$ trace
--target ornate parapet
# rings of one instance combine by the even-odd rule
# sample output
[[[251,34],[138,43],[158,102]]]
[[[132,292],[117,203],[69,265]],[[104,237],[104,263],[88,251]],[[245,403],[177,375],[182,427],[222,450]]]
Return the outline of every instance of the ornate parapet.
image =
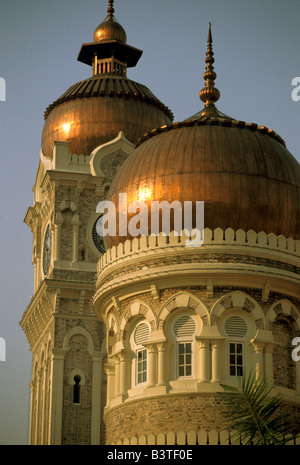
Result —
[[[186,241],[190,238],[185,235],[155,236],[136,238],[127,241],[111,248],[104,254],[98,262],[97,289],[96,299],[108,294],[114,289],[133,284],[148,282],[152,293],[154,281],[161,280],[179,279],[181,283],[187,280],[191,286],[194,282],[207,286],[208,290],[213,294],[213,287],[221,283],[231,283],[236,280],[240,286],[248,286],[250,280],[252,286],[261,289],[265,300],[276,283],[276,291],[284,290],[294,297],[299,297],[300,261],[300,242],[293,239],[261,232],[226,229],[228,230],[217,229],[213,230],[206,228],[204,232],[204,241],[200,247],[186,247]]]

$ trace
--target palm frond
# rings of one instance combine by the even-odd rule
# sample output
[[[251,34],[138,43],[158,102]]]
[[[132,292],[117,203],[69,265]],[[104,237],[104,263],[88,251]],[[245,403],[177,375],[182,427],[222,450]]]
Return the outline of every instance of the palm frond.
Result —
[[[237,431],[238,441],[244,444],[264,445],[275,444],[282,444],[285,436],[289,431],[290,425],[285,416],[278,413],[278,409],[281,407],[283,402],[280,394],[274,395],[271,394],[272,389],[264,378],[256,379],[255,374],[250,373],[248,377],[240,379],[237,386],[222,385],[224,389],[224,409],[223,413],[233,429]]]

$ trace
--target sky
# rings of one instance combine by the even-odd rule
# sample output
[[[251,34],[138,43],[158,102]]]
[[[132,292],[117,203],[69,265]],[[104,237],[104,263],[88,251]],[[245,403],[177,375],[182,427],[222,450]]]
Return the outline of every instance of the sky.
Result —
[[[91,76],[91,68],[76,60],[82,43],[93,42],[93,32],[106,16],[108,0],[0,0],[0,100],[0,187],[1,191],[0,216],[0,283],[1,289],[0,336],[6,343],[6,361],[0,361],[0,444],[13,445],[28,444],[30,401],[31,355],[27,341],[19,323],[33,293],[32,234],[23,221],[28,207],[34,203],[32,190],[38,165],[45,109],[74,83]],[[127,32],[127,44],[143,50],[143,54],[136,68],[128,70],[128,78],[148,86],[156,96],[174,112],[174,121],[181,121],[201,110],[203,106],[197,95],[204,85],[203,77],[208,23],[212,23],[213,45],[217,87],[222,95],[216,105],[219,110],[233,118],[266,126],[276,132],[285,140],[288,149],[300,163],[299,132],[300,101],[292,100],[292,80],[300,75],[300,0],[150,0],[115,0],[115,16]]]

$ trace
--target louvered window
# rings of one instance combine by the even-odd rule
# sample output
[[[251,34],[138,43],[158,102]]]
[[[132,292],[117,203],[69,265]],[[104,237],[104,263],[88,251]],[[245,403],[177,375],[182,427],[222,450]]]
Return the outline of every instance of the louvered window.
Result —
[[[189,338],[193,337],[196,331],[196,323],[193,317],[189,315],[182,315],[175,321],[174,326],[174,332],[177,338]]]
[[[227,336],[242,338],[246,335],[247,331],[247,325],[246,321],[242,318],[238,316],[232,316],[228,318],[227,318],[225,322],[225,332]]]
[[[141,322],[136,328],[134,334],[134,342],[136,346],[138,346],[142,345],[148,341],[150,334],[150,329],[147,323]]]

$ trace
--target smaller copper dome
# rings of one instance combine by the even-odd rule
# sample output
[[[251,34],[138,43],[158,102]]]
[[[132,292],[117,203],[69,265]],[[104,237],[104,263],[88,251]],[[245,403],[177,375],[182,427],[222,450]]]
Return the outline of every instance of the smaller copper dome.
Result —
[[[118,23],[113,15],[114,11],[113,0],[110,0],[107,11],[108,14],[106,18],[96,29],[94,33],[94,42],[98,42],[108,40],[106,41],[116,40],[121,42],[126,43],[127,39],[126,33],[122,26]]]
[[[126,33],[122,26],[114,19],[110,19],[107,16],[106,20],[101,23],[96,29],[94,33],[94,42],[98,42],[106,40],[117,40],[126,43],[127,39]]]

